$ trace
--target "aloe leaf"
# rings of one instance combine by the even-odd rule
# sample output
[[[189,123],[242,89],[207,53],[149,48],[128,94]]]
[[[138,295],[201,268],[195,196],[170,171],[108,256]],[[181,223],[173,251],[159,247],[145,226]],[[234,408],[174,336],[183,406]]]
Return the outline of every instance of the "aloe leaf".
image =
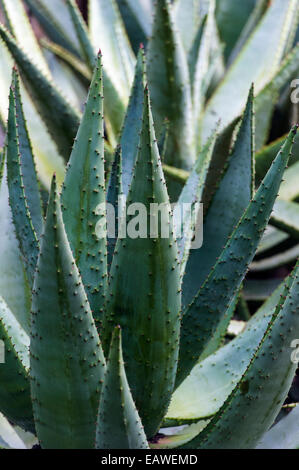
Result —
[[[297,8],[297,4],[296,0],[290,0],[288,3],[283,0],[273,0],[261,22],[257,26],[240,53],[238,57],[231,66],[225,78],[213,95],[208,104],[203,118],[202,127],[202,139],[206,140],[218,119],[221,118],[221,124],[224,128],[237,117],[241,114],[246,102],[247,93],[251,83],[255,84],[256,93],[259,93],[267,83],[271,81],[278,68],[284,54],[289,35],[293,28],[293,20],[296,15]],[[229,21],[229,24],[235,26],[233,22]]]
[[[253,192],[254,170],[254,155],[253,88],[251,88],[246,108],[241,125],[224,174],[206,215],[203,230],[203,238],[204,248],[191,251],[186,267],[186,272],[183,281],[183,292],[182,297],[184,306],[187,306],[203,283],[222,251],[222,249],[226,242],[250,201]],[[230,207],[230,211],[227,211],[227,207]]]
[[[190,374],[174,393],[166,417],[167,422],[182,422],[186,423],[201,420],[213,416],[221,407],[233,389],[236,384],[241,378],[249,363],[253,353],[258,346],[267,328],[267,326],[283,291],[283,284],[276,289],[276,290],[250,320],[247,325],[246,329],[241,333],[232,341],[202,361],[195,365]]]
[[[297,240],[299,237],[299,205],[298,203],[281,200],[279,199],[275,204],[273,212],[271,218],[271,224],[280,229],[284,231]]]
[[[200,122],[199,121],[204,105],[209,85],[212,78],[210,71],[211,67],[211,56],[213,51],[214,31],[214,26],[215,0],[211,0],[210,3],[208,15],[204,25],[195,65],[194,70],[194,74],[192,82],[192,96],[194,113],[194,117],[196,125],[196,136],[199,131]]]
[[[89,6],[88,19],[91,41],[96,51],[101,48],[103,55],[103,65],[109,78],[113,84],[122,100],[127,103],[129,96],[129,92],[133,79],[134,75],[135,57],[130,45],[120,13],[117,4],[115,0],[89,0]]]
[[[180,323],[180,269],[176,244],[174,239],[172,217],[154,130],[148,91],[146,87],[144,99],[143,125],[140,140],[140,147],[127,203],[129,213],[122,223],[121,230],[128,228],[127,238],[120,236],[117,243],[110,274],[110,297],[104,331],[104,345],[107,352],[113,328],[117,325],[123,326],[124,355],[128,380],[132,389],[132,394],[147,434],[150,438],[156,433],[168,406],[175,379]],[[154,203],[159,205],[163,215],[162,227],[154,228],[159,217],[150,206]],[[139,237],[135,232],[140,221],[142,233]],[[162,236],[162,229],[169,229],[169,233]]]
[[[226,45],[225,50],[225,57],[228,58],[236,43],[247,21],[249,16],[253,10],[256,2],[256,0],[250,0],[240,3],[233,0],[217,0],[216,5],[216,18],[219,31],[222,42]]]
[[[5,13],[6,22],[8,27],[15,38],[17,42],[21,43],[24,50],[31,60],[36,63],[47,77],[50,78],[50,72],[46,61],[43,55],[26,13],[24,6],[21,0],[17,0],[12,3],[10,0],[1,0],[0,3],[2,9]]]
[[[135,163],[138,151],[138,146],[140,137],[140,133],[142,125],[143,106],[144,96],[144,87],[146,83],[146,71],[145,56],[143,47],[140,47],[135,70],[135,75],[128,107],[121,132],[120,143],[123,159],[122,179],[123,193],[128,195],[133,173]]]
[[[112,145],[116,144],[117,137],[121,127],[125,110],[125,105],[126,101],[120,95],[117,89],[113,83],[104,65],[103,70],[103,78],[105,90],[105,116],[107,131]],[[96,54],[88,32],[87,27],[81,14],[74,0],[67,0],[67,4],[70,11],[71,16],[79,41],[82,53],[91,71],[94,69]]]
[[[73,258],[64,227],[56,185],[54,177],[52,185],[45,226],[34,285],[32,308],[31,358],[30,359],[32,400],[38,438],[43,448],[94,448],[95,424],[100,391],[105,369],[105,362],[99,338],[78,269]]]
[[[297,72],[298,68],[299,54],[299,43],[286,57],[280,66],[278,70],[272,79],[258,95],[255,99],[256,119],[256,128],[255,135],[256,149],[260,150],[267,140],[269,135],[275,104],[279,95],[280,90],[288,83]]]
[[[92,312],[97,322],[102,315],[105,298],[107,279],[106,219],[105,212],[105,202],[106,198],[105,189],[104,140],[103,95],[102,65],[101,55],[99,54],[84,113],[73,148],[66,174],[61,197],[64,224],[73,254],[82,277]],[[102,234],[97,233],[98,224],[103,226]]]
[[[4,344],[4,353],[5,351],[4,363],[0,363],[0,411],[12,422],[31,432],[35,429],[33,417],[31,400],[29,376],[29,338],[16,319],[4,301],[0,296],[0,339]]]
[[[109,217],[108,220],[108,225],[107,248],[107,264],[110,269],[115,249],[119,229],[120,221],[118,216],[120,208],[119,206],[120,198],[123,194],[122,187],[122,160],[121,147],[119,146],[116,148],[114,160],[112,167],[107,193],[107,203],[111,205],[114,209],[115,218],[114,219],[114,234],[109,235]]]
[[[66,158],[69,156],[70,149],[79,124],[79,117],[78,112],[73,109],[66,101],[54,85],[29,59],[27,55],[10,34],[1,24],[0,26],[0,36],[4,41],[19,67],[22,73],[22,76],[38,109],[55,141],[62,156]]]
[[[254,448],[258,443],[264,433],[270,428],[279,412],[290,388],[297,366],[291,359],[292,350],[290,345],[293,338],[297,338],[299,333],[298,310],[299,293],[298,284],[298,276],[299,260],[293,272],[286,282],[282,296],[271,318],[266,331],[245,372],[226,401],[201,434],[187,444],[187,447],[196,448]],[[241,411],[236,413],[236,409]]]
[[[1,261],[0,272],[0,294],[8,306],[27,333],[29,332],[30,313],[31,293],[25,269],[19,248],[18,241],[15,234],[15,228],[13,223],[11,209],[9,205],[9,196],[8,191],[6,165],[5,166],[1,183],[0,194],[0,224],[1,228],[0,237],[0,257]]]
[[[188,170],[192,167],[195,161],[194,134],[192,113],[191,92],[187,61],[180,39],[175,31],[171,7],[169,0],[158,0],[156,4],[155,16],[152,36],[148,45],[148,78],[153,104],[153,114],[157,136],[161,133],[164,120],[168,117],[169,123],[168,147],[164,163]]]
[[[298,406],[293,410],[266,433],[262,437],[256,448],[259,449],[299,449],[299,432],[298,428],[299,412],[299,408]]]
[[[0,413],[0,448],[7,449],[26,449],[26,447],[14,429],[4,416]]]
[[[29,205],[29,200],[27,203],[27,193],[35,208],[39,206],[38,222],[40,231],[42,226],[41,204],[39,196],[34,166],[33,159],[26,129],[21,127],[24,123],[22,120],[22,109],[17,109],[17,97],[15,92],[17,84],[16,71],[13,76],[12,86],[10,92],[10,98],[6,152],[7,158],[7,177],[9,192],[9,200],[16,232],[30,284],[32,286],[33,280],[39,249],[37,235],[34,228]],[[33,182],[35,191],[35,195],[29,193]],[[25,177],[23,177],[23,167],[27,164],[28,173],[25,168]],[[20,119],[17,118],[19,110],[21,112]],[[29,177],[31,180],[27,187],[27,183]],[[21,129],[21,136],[18,130]],[[24,153],[24,146],[27,147]],[[37,200],[33,200],[34,195]],[[19,100],[18,105],[21,106]]]
[[[299,254],[299,246],[298,244],[293,247],[289,249],[277,254],[252,263],[251,262],[250,269],[251,271],[260,272],[262,271],[275,269],[281,266],[286,265],[292,262],[298,258]]]
[[[182,41],[182,43],[186,51],[189,52],[191,48],[199,26],[201,18],[200,11],[200,0],[177,0],[174,5],[174,13],[175,23],[179,31]]]
[[[281,151],[277,156],[258,190],[242,216],[239,222],[226,244],[215,265],[206,280],[184,312],[182,320],[180,353],[177,382],[177,386],[186,378],[202,353],[221,322],[226,320],[226,311],[241,285],[249,265],[251,262],[271,214],[285,168],[287,164],[292,147],[293,140],[297,130],[297,125],[291,131]],[[214,294],[216,287],[218,295]]]
[[[43,227],[43,220],[41,199],[38,184],[34,158],[31,143],[23,110],[20,88],[19,78],[17,72],[13,72],[12,85],[13,88],[12,93],[12,105],[15,106],[15,121],[17,125],[18,140],[18,144],[20,155],[20,159],[23,189],[25,194],[32,222],[33,227],[38,238],[40,237]]]
[[[174,216],[176,232],[176,237],[179,253],[179,259],[181,263],[181,273],[184,274],[186,265],[192,245],[193,235],[197,236],[200,234],[195,232],[199,230],[197,225],[200,208],[195,205],[201,203],[204,186],[209,168],[214,147],[217,135],[215,131],[201,151],[192,171],[181,193],[178,201],[174,209]],[[188,205],[186,211],[184,205]]]
[[[96,438],[96,447],[99,449],[148,449],[147,439],[131,394],[125,370],[122,351],[121,328],[117,327],[114,331],[112,338],[108,362],[107,363],[107,370],[102,388],[98,418]]]
[[[64,0],[51,0],[50,2],[47,0],[24,0],[41,25],[48,37],[53,41],[66,49],[73,54],[79,56],[79,44],[73,26],[67,6]]]

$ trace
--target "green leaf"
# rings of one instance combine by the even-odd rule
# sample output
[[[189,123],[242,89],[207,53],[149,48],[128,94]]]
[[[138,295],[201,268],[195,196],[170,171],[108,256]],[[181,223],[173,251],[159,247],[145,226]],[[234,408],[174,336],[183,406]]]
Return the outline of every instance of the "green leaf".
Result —
[[[61,200],[63,212],[63,218],[68,239],[77,265],[80,271],[94,318],[98,322],[102,316],[105,299],[107,280],[106,218],[105,211],[105,202],[106,198],[105,189],[104,140],[103,97],[103,88],[101,54],[99,54],[84,113],[73,148],[69,162],[63,187]],[[101,233],[96,232],[102,226]]]
[[[43,448],[94,448],[95,425],[101,386],[105,370],[105,362],[99,338],[78,269],[73,258],[63,224],[55,177],[52,185],[45,226],[35,280],[32,307],[31,359],[30,357],[32,400],[38,438]]]
[[[119,326],[114,331],[112,338],[108,362],[107,363],[107,370],[102,388],[98,418],[96,440],[96,448],[101,449],[148,449],[147,439],[131,394],[125,371],[122,350],[121,331]]]
[[[241,218],[237,226],[228,240],[217,262],[204,283],[189,306],[185,310],[182,320],[180,355],[178,370],[177,385],[181,383],[188,375],[202,353],[221,322],[226,320],[225,313],[234,297],[237,293],[243,280],[249,265],[253,258],[258,245],[271,214],[281,181],[292,147],[292,143],[297,131],[296,125],[290,133],[281,151],[277,156],[263,182]],[[215,288],[218,292],[215,297]]]
[[[267,142],[269,136],[274,109],[279,97],[279,93],[284,86],[287,85],[296,74],[298,69],[299,53],[299,43],[286,57],[280,66],[278,70],[272,79],[260,92],[255,99],[256,119],[256,128],[255,135],[256,149],[259,150]]]
[[[107,131],[112,145],[116,144],[117,137],[121,127],[125,110],[126,100],[122,97],[108,74],[105,65],[103,68],[103,79],[105,91],[105,116]],[[94,69],[96,53],[90,38],[87,27],[81,14],[74,0],[67,0],[67,3],[78,38],[82,53],[91,71]]]
[[[153,104],[153,114],[157,136],[160,135],[165,118],[169,118],[169,127],[168,146],[164,163],[188,170],[192,167],[195,161],[194,133],[192,113],[191,92],[186,55],[174,27],[171,6],[169,0],[157,0],[152,36],[148,45],[148,78]]]
[[[96,51],[101,48],[103,55],[103,66],[108,76],[118,93],[124,103],[127,104],[130,88],[133,81],[134,74],[135,58],[128,39],[126,32],[116,1],[114,0],[89,0],[89,10],[88,19],[91,41]]]
[[[9,194],[9,200],[16,232],[30,284],[32,286],[33,280],[39,249],[38,240],[31,214],[31,201],[33,210],[36,209],[40,212],[35,211],[37,226],[40,234],[42,227],[41,203],[39,195],[32,153],[27,131],[25,125],[24,118],[20,101],[16,71],[14,71],[12,85],[10,92],[10,99],[8,125],[7,140],[7,175]],[[27,202],[27,194],[29,198]]]
[[[190,374],[173,394],[171,403],[165,419],[169,422],[184,422],[184,423],[196,421],[212,416],[218,411],[232,391],[236,383],[240,380],[248,365],[253,353],[258,346],[267,328],[268,324],[283,291],[283,284],[271,296],[256,313],[248,323],[246,329],[241,333],[232,341],[202,361],[195,365]]]
[[[5,351],[4,363],[0,363],[0,410],[11,422],[20,426],[29,432],[34,432],[35,427],[33,418],[30,389],[29,373],[29,338],[7,306],[4,300],[0,296],[0,339],[4,344],[4,353]]]
[[[0,270],[0,296],[4,299],[6,303],[26,332],[29,333],[30,314],[31,296],[31,292],[28,281],[15,232],[9,200],[6,172],[6,166],[5,164],[4,172],[1,183],[0,194],[0,224],[1,228],[0,237],[0,257],[1,261]]]
[[[231,66],[225,78],[215,92],[207,105],[206,111],[202,123],[202,138],[204,142],[220,117],[222,129],[224,128],[237,117],[241,114],[242,110],[245,106],[248,90],[251,84],[255,82],[255,87],[256,93],[259,93],[268,82],[271,81],[278,68],[285,51],[289,36],[293,29],[293,21],[296,14],[297,4],[296,0],[291,0],[287,2],[284,0],[273,0],[261,22],[257,26],[253,33],[250,37],[237,58]],[[235,26],[234,22],[229,21],[229,25]]]
[[[253,87],[250,92],[244,116],[223,176],[218,188],[213,198],[204,221],[203,234],[203,240],[204,244],[203,249],[192,250],[189,257],[183,282],[183,305],[187,306],[203,283],[220,255],[229,235],[230,235],[249,203],[252,196],[254,175],[254,149],[253,96]],[[229,206],[230,210],[226,210]]]
[[[273,212],[271,218],[271,224],[289,234],[292,238],[299,239],[299,204],[294,202],[290,202],[279,199],[275,204]]]
[[[282,419],[263,436],[258,444],[256,448],[259,449],[299,449],[299,432],[298,427],[299,413],[299,409],[298,405],[295,409],[290,412],[287,416]]]
[[[226,401],[202,433],[187,444],[188,448],[238,449],[253,448],[257,445],[264,433],[270,428],[278,414],[291,386],[297,366],[291,359],[292,350],[291,345],[292,340],[298,338],[299,330],[298,311],[299,299],[298,278],[299,260],[293,272],[286,282],[282,296],[273,314],[266,331],[245,372]]]
[[[122,163],[123,167],[122,183],[124,195],[128,195],[133,173],[135,163],[138,151],[138,147],[142,125],[143,104],[144,96],[144,88],[146,84],[146,69],[144,49],[141,47],[138,54],[135,72],[135,76],[127,111],[124,121],[121,134],[120,141],[122,151],[123,161]]]
[[[51,0],[50,2],[47,0],[24,0],[41,25],[48,37],[53,41],[66,49],[73,54],[79,56],[79,45],[73,26],[67,6],[64,0]]]
[[[144,103],[143,124],[140,140],[140,147],[127,203],[129,212],[122,222],[121,230],[128,229],[128,236],[118,238],[110,275],[110,296],[104,331],[104,345],[107,352],[113,328],[117,325],[123,327],[123,348],[126,366],[126,371],[134,399],[147,435],[151,437],[156,433],[168,406],[175,379],[180,323],[180,269],[177,248],[173,233],[172,216],[156,140],[149,100],[148,89],[145,89]],[[150,207],[154,203],[162,206],[164,220],[161,228],[155,229],[153,221],[157,222],[158,216]],[[169,234],[162,237],[163,228],[169,229]]]
[[[178,201],[174,209],[174,216],[176,231],[176,237],[179,253],[179,257],[181,264],[181,273],[184,274],[186,265],[192,245],[192,240],[195,233],[196,237],[200,234],[194,232],[198,229],[197,225],[200,209],[198,205],[201,201],[204,187],[217,135],[215,131],[201,151],[192,171],[181,193]],[[187,211],[183,204],[187,205]]]
[[[114,236],[109,236],[109,225],[108,225],[107,248],[107,253],[108,259],[107,258],[108,269],[111,266],[114,253],[119,230],[120,221],[118,216],[120,208],[119,206],[120,198],[123,194],[122,187],[122,160],[121,147],[117,146],[110,176],[109,184],[107,192],[107,203],[111,205],[114,209],[115,213]],[[109,223],[110,218],[107,218]]]
[[[19,67],[23,78],[38,109],[56,143],[61,154],[66,158],[68,158],[72,143],[78,127],[79,121],[79,117],[78,112],[73,109],[66,101],[61,94],[55,87],[53,83],[31,62],[27,55],[10,34],[1,24],[0,26],[0,36],[4,41]]]

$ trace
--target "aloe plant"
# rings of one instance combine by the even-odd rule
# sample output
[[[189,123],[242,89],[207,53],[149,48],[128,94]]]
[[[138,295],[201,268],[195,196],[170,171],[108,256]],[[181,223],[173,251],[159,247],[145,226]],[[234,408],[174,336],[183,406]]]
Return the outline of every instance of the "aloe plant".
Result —
[[[237,12],[232,1],[191,2],[158,0],[154,6],[151,1],[90,0],[88,25],[73,1],[16,0],[13,11],[9,0],[0,0],[5,25],[0,25],[0,57],[1,69],[0,116],[5,139],[0,155],[0,254],[0,338],[6,357],[0,365],[0,448],[27,447],[37,443],[43,448],[153,449],[160,448],[228,448],[299,447],[297,432],[289,440],[285,429],[296,420],[284,418],[273,426],[290,389],[297,367],[291,346],[299,336],[298,283],[299,269],[297,245],[268,258],[253,258],[298,237],[298,156],[290,159],[292,150],[297,152],[297,124],[286,134],[283,128],[277,141],[268,143],[274,110],[283,89],[297,72],[299,48],[293,43],[299,17],[296,1],[249,2]],[[247,272],[287,263],[293,263],[293,270],[252,317],[246,304]],[[38,42],[26,17],[25,3],[48,34]],[[153,203],[165,207],[166,220],[153,234],[150,222],[161,220],[151,212]],[[201,210],[199,202],[203,203],[203,247],[194,249],[193,243]],[[235,311],[242,315],[242,331],[230,340]],[[226,25],[225,14],[231,10],[239,24],[232,30]],[[109,207],[116,209],[115,234],[109,232]],[[136,203],[145,210],[144,227],[136,214]],[[180,217],[184,203],[193,209]],[[272,444],[279,434],[283,435],[282,443]],[[125,200],[125,212],[118,211]]]

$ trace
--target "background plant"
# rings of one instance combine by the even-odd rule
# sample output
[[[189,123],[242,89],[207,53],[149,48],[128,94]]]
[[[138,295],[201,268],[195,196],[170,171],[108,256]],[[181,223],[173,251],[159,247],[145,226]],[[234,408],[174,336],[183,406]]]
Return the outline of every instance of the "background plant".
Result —
[[[7,361],[0,369],[0,409],[8,420],[1,416],[1,445],[21,445],[16,431],[29,446],[35,437],[24,435],[20,428],[37,435],[43,447],[94,447],[141,447],[165,447],[169,446],[210,447],[298,446],[298,433],[278,443],[276,426],[282,431],[294,417],[296,410],[266,433],[279,414],[294,378],[296,366],[290,361],[292,340],[298,337],[298,265],[288,277],[298,255],[298,192],[297,141],[289,168],[285,171],[296,130],[295,126],[287,138],[285,134],[296,119],[297,108],[291,103],[289,83],[298,73],[298,47],[295,40],[299,8],[296,0],[250,1],[189,2],[158,0],[154,11],[151,1],[90,1],[88,28],[74,1],[1,0],[2,14],[0,53],[1,68],[0,113],[6,144],[1,154],[1,264],[0,275],[1,339],[5,340]],[[105,225],[105,214],[95,213],[95,208],[106,200],[116,204],[118,194],[129,194],[129,202],[165,202],[174,201],[194,203],[202,200],[205,210],[203,249],[189,251],[193,233],[190,219],[183,220],[184,235],[176,240],[176,225],[169,240],[106,240],[98,240],[93,230],[100,217]],[[169,437],[151,439],[161,427],[180,424],[188,426]],[[44,31],[38,42],[25,13],[24,3]],[[298,401],[295,381],[288,400]],[[14,60],[21,74],[20,84],[16,70],[10,75]],[[93,78],[85,108],[83,104],[93,72]],[[7,116],[8,90],[12,78]],[[168,182],[166,191],[162,165]],[[248,323],[245,330],[230,341]]]

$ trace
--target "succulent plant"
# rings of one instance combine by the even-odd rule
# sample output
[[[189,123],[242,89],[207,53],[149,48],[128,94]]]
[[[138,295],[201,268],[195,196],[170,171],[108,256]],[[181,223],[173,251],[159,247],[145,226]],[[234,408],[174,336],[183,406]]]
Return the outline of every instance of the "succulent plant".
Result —
[[[187,1],[149,0],[90,0],[88,27],[74,1],[28,0],[0,0],[5,25],[0,24],[1,99],[0,114],[6,141],[0,154],[0,254],[0,339],[6,353],[0,368],[0,447],[29,446],[37,442],[44,448],[110,449],[185,448],[261,448],[272,445],[278,434],[294,424],[296,410],[275,424],[293,382],[298,362],[292,357],[299,333],[299,270],[297,245],[287,256],[294,269],[251,317],[244,296],[243,283],[249,269],[257,269],[262,262],[278,266],[273,257],[253,261],[255,255],[299,238],[296,124],[286,136],[284,127],[277,141],[268,143],[278,97],[285,116],[295,109],[282,91],[298,72],[299,46],[293,44],[299,16],[297,0],[248,1],[236,11],[232,1]],[[25,3],[43,28],[48,38],[36,39],[26,15]],[[192,249],[201,207],[203,202],[203,247]],[[243,315],[242,332],[229,337],[236,308]],[[116,209],[116,236],[109,232],[108,204]],[[165,208],[166,223],[151,212],[153,203]],[[143,233],[136,212],[136,203],[145,209]],[[236,15],[237,25],[227,24],[226,12]],[[121,235],[128,226],[134,227],[135,237]],[[298,431],[292,440],[291,447],[299,447]],[[158,228],[153,236],[151,224],[154,219]],[[126,211],[118,211],[124,198]],[[81,106],[89,83],[85,107]],[[192,210],[181,213],[185,203]],[[295,140],[295,157],[290,159]],[[9,97],[7,113],[6,90]]]

